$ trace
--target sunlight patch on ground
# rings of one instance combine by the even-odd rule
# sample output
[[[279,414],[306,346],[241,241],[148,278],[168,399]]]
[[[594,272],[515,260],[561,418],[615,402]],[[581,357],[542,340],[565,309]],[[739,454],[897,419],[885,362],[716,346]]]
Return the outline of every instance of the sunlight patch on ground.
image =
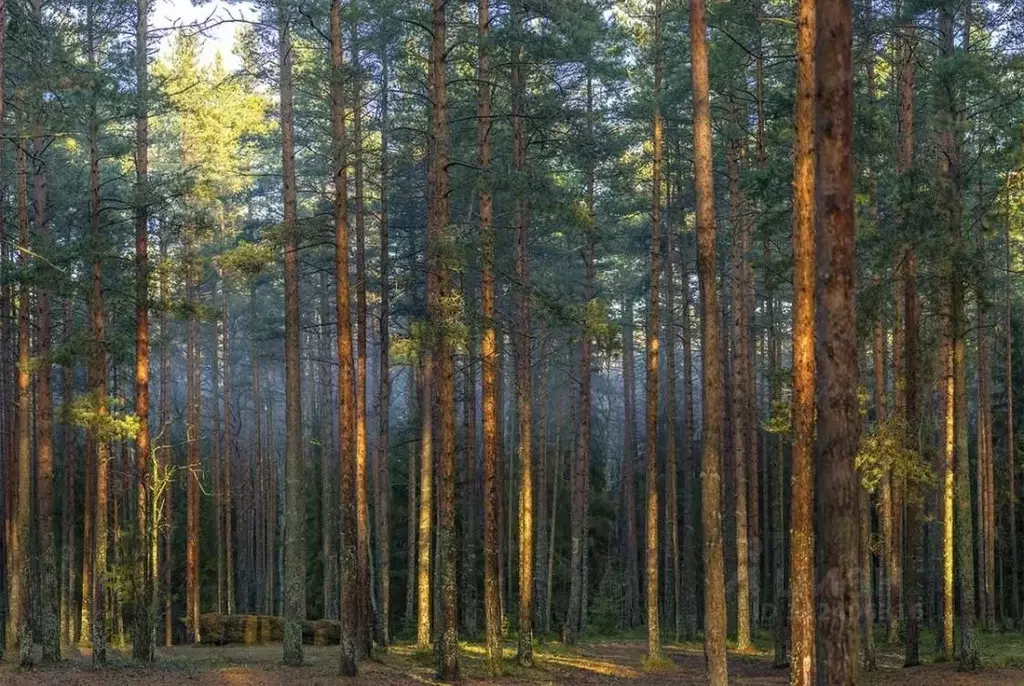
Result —
[[[640,671],[615,663],[583,657],[574,657],[555,655],[546,655],[539,659],[546,663],[550,663],[557,666],[566,667],[587,671],[606,676],[612,676],[618,678],[638,678],[642,675]]]

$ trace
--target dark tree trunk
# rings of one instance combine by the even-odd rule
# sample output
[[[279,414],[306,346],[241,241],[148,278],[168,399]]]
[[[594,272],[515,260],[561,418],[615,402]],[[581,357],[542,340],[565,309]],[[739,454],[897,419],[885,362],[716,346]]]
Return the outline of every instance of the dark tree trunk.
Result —
[[[280,82],[280,112],[283,183],[285,325],[285,421],[286,443],[285,449],[284,600],[284,635],[283,662],[288,665],[301,665],[303,661],[302,626],[306,613],[306,545],[305,534],[306,522],[305,465],[302,426],[300,348],[299,256],[298,250],[293,98],[293,59],[290,20],[283,8],[279,8],[277,17]]]
[[[815,57],[816,75],[816,261],[817,265],[816,358],[817,443],[815,452],[818,536],[822,547],[817,557],[818,571],[816,636],[818,680],[831,684],[856,684],[860,680],[858,527],[861,488],[854,465],[859,436],[855,315],[855,231],[852,162],[853,111],[852,102],[852,3],[848,0],[818,4]]]

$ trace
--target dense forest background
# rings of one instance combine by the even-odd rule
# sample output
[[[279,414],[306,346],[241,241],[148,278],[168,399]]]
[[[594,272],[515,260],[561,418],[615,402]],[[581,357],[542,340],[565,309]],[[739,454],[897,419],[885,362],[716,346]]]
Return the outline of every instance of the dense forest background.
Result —
[[[725,639],[742,652],[767,631],[793,682],[855,683],[859,667],[874,668],[875,639],[904,647],[908,666],[933,653],[977,668],[976,634],[1022,626],[1019,443],[1024,347],[1024,6],[1010,0],[821,0],[590,0],[257,2],[193,26],[151,26],[149,0],[0,0],[0,567],[5,655],[23,664],[60,659],[62,646],[87,645],[101,664],[111,643],[148,662],[157,644],[196,642],[230,615],[283,616],[284,662],[303,662],[303,620],[339,620],[342,674],[396,640],[435,647],[440,678],[459,676],[459,639],[485,638],[490,673],[501,673],[501,639],[515,637],[518,662],[529,666],[535,641],[645,631],[649,664],[658,664],[662,642],[703,636],[711,681],[726,683]],[[232,59],[203,59],[204,29],[224,20],[237,24]]]

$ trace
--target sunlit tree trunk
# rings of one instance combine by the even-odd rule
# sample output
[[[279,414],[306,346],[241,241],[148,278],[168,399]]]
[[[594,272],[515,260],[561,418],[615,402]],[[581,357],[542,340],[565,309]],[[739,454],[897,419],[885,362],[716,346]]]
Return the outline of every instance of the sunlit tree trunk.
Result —
[[[654,62],[654,109],[652,125],[652,214],[650,248],[650,276],[647,315],[646,350],[646,442],[645,451],[646,473],[646,615],[648,660],[656,660],[661,654],[660,619],[659,615],[658,522],[658,367],[659,359],[661,259],[661,210],[663,143],[663,120],[661,112],[661,84],[664,65],[661,51],[662,11],[661,0],[655,0],[653,36]]]
[[[701,500],[704,572],[704,643],[709,682],[715,686],[723,686],[729,682],[725,651],[726,615],[721,500],[724,403],[720,335],[718,316],[719,306],[716,282],[716,242],[709,91],[706,7],[704,0],[690,0],[690,38],[692,57],[694,161],[696,200],[697,257],[701,304],[701,329],[702,373],[704,400],[702,404],[704,431],[701,462]]]
[[[353,115],[352,143],[355,155],[353,164],[354,184],[356,259],[356,409],[356,447],[357,569],[358,602],[357,615],[357,657],[361,659],[369,656],[372,648],[372,616],[370,610],[371,592],[369,559],[370,531],[367,480],[367,343],[364,181],[363,177],[364,159],[362,124],[362,93],[358,43],[358,21],[351,24],[352,36],[350,48],[353,95],[352,111]]]
[[[487,671],[492,677],[501,674],[502,651],[501,646],[500,568],[499,547],[500,505],[498,459],[497,368],[499,362],[494,321],[495,317],[495,291],[494,268],[495,236],[493,225],[493,200],[490,188],[491,132],[491,104],[489,24],[490,20],[488,0],[479,0],[478,15],[478,46],[477,75],[478,83],[476,131],[477,161],[482,176],[478,195],[481,244],[481,303],[482,325],[481,350],[483,513],[484,614]]]
[[[150,613],[153,599],[148,596],[151,586],[148,578],[147,559],[149,551],[149,467],[151,456],[149,418],[149,327],[148,189],[148,0],[136,0],[136,99],[135,261],[136,296],[135,365],[135,414],[139,422],[139,428],[136,438],[135,470],[136,474],[134,589],[136,594],[134,611],[135,621],[133,632],[133,657],[143,663],[153,660],[154,635],[151,629],[153,618]]]
[[[303,444],[301,399],[299,270],[293,102],[293,58],[290,21],[285,9],[278,8],[278,39],[280,82],[280,112],[283,183],[285,335],[285,421],[286,443],[285,451],[284,598],[284,637],[283,660],[286,665],[299,665],[303,663],[302,627],[306,612],[306,539],[305,448]]]
[[[525,110],[526,84],[523,62],[523,23],[526,15],[522,4],[513,0],[511,7],[515,43],[512,48],[511,84],[513,145],[513,171],[516,181],[514,218],[515,228],[515,265],[517,281],[516,328],[514,335],[516,375],[516,411],[518,423],[518,459],[520,467],[518,518],[518,583],[519,587],[517,660],[521,666],[532,666],[534,569],[533,456],[532,445],[533,431],[530,290],[528,251],[528,236],[530,217],[530,183],[527,166],[527,150]]]
[[[345,115],[343,50],[340,0],[332,0],[329,11],[329,25],[331,76],[331,124],[333,152],[335,256],[337,345],[339,366],[338,370],[339,420],[338,447],[340,458],[340,490],[339,505],[341,518],[340,577],[341,656],[340,669],[342,676],[356,676],[357,609],[357,568],[355,480],[355,430],[354,365],[351,332],[348,247],[347,166],[347,141]]]
[[[450,237],[449,176],[448,166],[450,145],[447,116],[447,81],[446,0],[431,0],[432,18],[428,78],[430,108],[430,132],[428,138],[428,177],[429,197],[427,217],[428,257],[428,314],[435,338],[434,377],[437,389],[432,401],[437,409],[437,434],[438,506],[437,539],[439,571],[440,623],[437,633],[437,677],[445,681],[459,680],[459,649],[457,641],[457,604],[455,506],[455,383],[453,330],[461,318],[461,312],[451,306],[454,289],[449,266]],[[429,481],[429,473],[422,480]]]
[[[815,88],[816,0],[800,0],[797,9],[797,88],[794,121],[793,244],[794,283],[792,363],[793,375],[792,407],[793,441],[791,462],[790,625],[792,651],[790,681],[793,686],[809,686],[814,683],[815,656],[814,583],[814,464],[813,451],[815,424],[814,393],[816,365],[814,349],[815,288]]]

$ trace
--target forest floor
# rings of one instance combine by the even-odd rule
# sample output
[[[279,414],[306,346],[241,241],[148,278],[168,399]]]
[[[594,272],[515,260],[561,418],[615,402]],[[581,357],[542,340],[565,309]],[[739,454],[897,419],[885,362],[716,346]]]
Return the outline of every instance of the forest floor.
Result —
[[[296,668],[281,666],[281,645],[206,647],[179,646],[158,649],[156,665],[142,669],[117,652],[106,669],[92,669],[87,651],[69,656],[58,666],[21,670],[8,665],[0,666],[0,685],[23,686],[58,684],[73,686],[114,686],[144,684],[163,686],[194,684],[205,686],[274,686],[288,684],[364,684],[378,686],[405,684],[434,684],[433,656],[408,644],[396,644],[387,653],[361,663],[357,680],[343,680],[337,676],[339,653],[338,647],[306,647],[304,667]],[[633,637],[616,640],[591,640],[571,649],[552,642],[536,647],[534,667],[527,669],[514,665],[514,647],[506,646],[506,675],[495,679],[487,679],[483,661],[484,652],[481,644],[463,644],[462,656],[464,682],[517,685],[566,684],[583,685],[631,682],[656,685],[705,683],[702,644],[696,643],[665,645],[666,662],[656,670],[644,669],[645,641]],[[981,634],[979,642],[985,669],[970,675],[958,672],[955,664],[929,663],[913,669],[902,669],[902,650],[879,646],[877,671],[864,675],[863,684],[942,686],[1024,683],[1024,634]],[[769,636],[750,654],[729,653],[730,684],[758,685],[787,684],[787,672],[773,668]],[[925,635],[921,649],[934,644],[934,640]]]

